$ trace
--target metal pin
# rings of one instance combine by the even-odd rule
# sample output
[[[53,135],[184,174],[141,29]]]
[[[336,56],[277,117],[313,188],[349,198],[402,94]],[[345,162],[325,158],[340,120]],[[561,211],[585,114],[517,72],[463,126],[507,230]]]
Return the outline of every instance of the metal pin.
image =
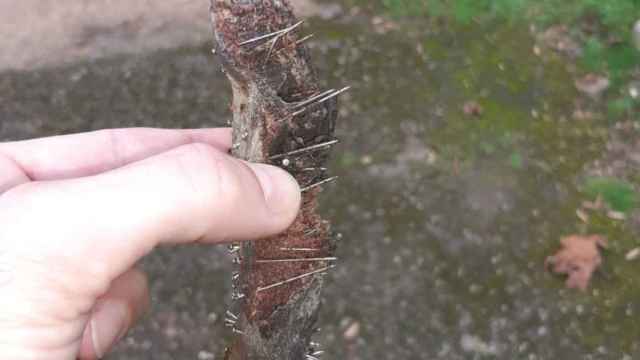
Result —
[[[338,138],[330,141],[314,145],[296,150],[281,154],[274,155],[269,158],[272,160],[274,160],[282,158],[289,156],[296,155],[303,153],[320,149],[327,147],[329,147],[338,143],[339,142]]]
[[[231,298],[233,299],[231,300],[239,300],[245,298],[245,294],[238,292],[232,292]]]
[[[307,360],[320,360],[320,359],[312,355],[307,354],[306,357]]]
[[[272,41],[272,43],[270,47],[264,60],[264,64],[265,66],[271,56],[276,45],[279,39],[286,34],[279,34],[281,35],[277,35]]]
[[[260,292],[264,291],[280,286],[311,276],[316,274],[323,273],[335,267],[337,265],[331,265],[326,267],[316,270],[303,274],[278,282],[271,284],[266,286],[260,287],[255,292]]]
[[[231,318],[231,319],[238,320],[238,316],[231,312],[232,311],[227,310],[226,313],[227,316]]]
[[[298,108],[303,107],[311,103],[312,103],[318,99],[322,98],[328,95],[333,93],[336,89],[331,89],[316,95],[306,100],[295,105],[294,108]]]
[[[236,272],[232,274],[232,281],[235,282],[239,281],[240,277],[240,273],[238,272]]]
[[[328,169],[324,167],[320,167],[318,168],[304,168],[300,170],[306,172],[323,171],[327,171]]]
[[[235,244],[230,244],[232,245],[228,245],[227,249],[230,254],[234,254],[240,251],[241,247],[240,246]]]
[[[319,232],[320,230],[319,228],[315,228],[310,230],[309,230],[304,233],[304,237],[308,237],[314,234]]]
[[[304,252],[313,252],[320,251],[323,249],[317,248],[280,248],[281,251],[285,251]]]
[[[311,34],[309,35],[308,35],[304,37],[297,41],[296,42],[297,45],[299,45],[308,40],[314,37],[315,35],[316,34]]]
[[[240,265],[241,263],[241,258],[239,256],[235,256],[232,260],[232,263],[235,265]]]
[[[347,86],[340,90],[339,90],[332,94],[325,97],[325,98],[318,100],[318,103],[322,103],[343,93],[351,89],[351,86]]]
[[[302,24],[305,21],[299,21],[299,22],[287,28],[270,33],[259,36],[245,41],[240,43],[239,45],[241,46],[245,45],[265,39],[271,38],[272,37],[282,35],[292,31]]]
[[[314,37],[316,35],[314,34],[310,34],[296,41],[295,45],[298,46],[305,42],[306,41]],[[284,47],[276,51],[276,53],[279,53],[285,50],[291,48],[289,47]]]
[[[308,344],[312,347],[316,348],[320,346],[321,345],[317,342],[310,342],[310,344]]]
[[[329,178],[318,182],[307,186],[302,188],[301,191],[301,192],[305,192],[312,189],[327,183],[334,181],[338,179],[338,176],[334,176],[334,177]]]
[[[325,351],[319,350],[320,351],[316,351],[310,355],[314,356],[319,356],[325,353]]]
[[[324,257],[322,258],[304,258],[282,259],[272,259],[256,260],[256,263],[273,263],[294,262],[307,262],[328,261],[334,261],[339,260],[335,257]]]
[[[239,334],[244,335],[244,332],[236,328],[234,328],[231,330],[235,333]]]
[[[302,114],[307,111],[307,108],[302,108],[302,109],[295,112],[290,115],[292,117],[298,116],[298,115]]]

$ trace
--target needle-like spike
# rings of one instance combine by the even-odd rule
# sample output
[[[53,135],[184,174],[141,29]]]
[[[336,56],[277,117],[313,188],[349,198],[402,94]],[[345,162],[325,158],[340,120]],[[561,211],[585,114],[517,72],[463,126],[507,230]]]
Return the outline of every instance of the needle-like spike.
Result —
[[[315,35],[316,34],[311,34],[309,35],[308,35],[302,38],[297,41],[296,42],[297,45],[301,44],[306,41],[314,37]]]
[[[256,260],[256,263],[274,263],[295,262],[309,262],[330,261],[335,261],[338,259],[335,257],[324,257],[322,258],[303,258],[281,259],[268,259]]]
[[[281,154],[274,155],[269,158],[272,160],[274,160],[282,158],[289,156],[297,155],[303,153],[329,147],[338,143],[339,142],[338,138],[333,140],[329,141],[296,150]]]
[[[237,318],[239,317],[230,311],[228,310],[227,309],[226,314],[227,316],[235,320],[239,319]]]
[[[343,89],[337,91],[334,93],[327,96],[326,97],[319,100],[318,99],[318,103],[322,103],[343,93],[351,89],[351,86],[349,86],[342,88]]]
[[[301,191],[301,192],[305,192],[317,187],[323,185],[327,183],[332,182],[338,179],[338,176],[334,176],[334,177],[329,178],[318,182],[307,186],[302,188]]]
[[[234,300],[239,300],[245,298],[245,294],[237,292],[233,292],[231,297],[233,301]]]
[[[331,89],[316,95],[310,98],[295,105],[294,108],[298,108],[303,107],[317,100],[335,92],[335,89]]]
[[[255,292],[261,292],[290,283],[316,274],[323,273],[335,267],[335,265],[332,265],[303,274],[278,282],[258,288]]]
[[[245,41],[240,43],[239,45],[241,46],[256,42],[262,40],[281,35],[292,31],[301,25],[304,21],[299,21],[299,22],[287,28],[270,33],[259,36]]]
[[[310,230],[309,230],[304,233],[304,237],[308,237],[315,234],[319,232],[320,230],[319,228],[315,228]]]
[[[306,172],[323,171],[327,171],[328,169],[324,167],[319,167],[317,168],[304,168],[299,171],[303,171]]]
[[[280,248],[281,251],[285,251],[302,252],[313,252],[320,251],[323,249],[317,248]]]

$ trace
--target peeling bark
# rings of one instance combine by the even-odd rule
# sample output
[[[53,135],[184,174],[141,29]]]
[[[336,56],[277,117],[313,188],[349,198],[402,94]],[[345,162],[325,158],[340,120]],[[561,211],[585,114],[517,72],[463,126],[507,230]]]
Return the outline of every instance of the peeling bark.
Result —
[[[331,239],[329,224],[316,213],[317,197],[322,183],[327,177],[325,166],[328,156],[328,150],[333,143],[335,122],[337,117],[337,92],[321,92],[315,71],[311,65],[308,52],[303,43],[302,27],[295,18],[290,5],[284,0],[212,0],[211,12],[217,51],[233,90],[233,155],[246,160],[273,164],[288,170],[304,188],[302,209],[294,223],[284,234],[255,242],[243,243],[240,248],[232,248],[240,268],[239,274],[234,276],[234,294],[239,312],[231,315],[230,323],[238,334],[224,357],[229,360],[256,360],[260,359],[303,360],[315,351],[310,344],[317,320],[324,274],[331,265],[336,243]]]

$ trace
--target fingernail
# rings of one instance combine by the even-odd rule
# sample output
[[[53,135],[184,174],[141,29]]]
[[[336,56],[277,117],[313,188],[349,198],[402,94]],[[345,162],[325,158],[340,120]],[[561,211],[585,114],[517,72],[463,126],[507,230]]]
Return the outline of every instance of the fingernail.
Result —
[[[297,212],[299,208],[301,199],[300,188],[296,180],[287,172],[275,166],[260,164],[250,164],[259,181],[263,190],[266,203],[271,212],[277,214]]]
[[[106,301],[99,305],[98,309],[93,314],[91,320],[91,334],[95,352],[99,359],[103,358],[116,342],[120,340],[127,333],[130,314],[128,307],[124,303],[115,301]]]

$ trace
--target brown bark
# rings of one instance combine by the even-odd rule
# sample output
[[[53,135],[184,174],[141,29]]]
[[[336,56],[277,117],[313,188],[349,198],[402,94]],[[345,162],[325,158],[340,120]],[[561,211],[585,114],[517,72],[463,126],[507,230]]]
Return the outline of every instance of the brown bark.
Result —
[[[233,110],[234,155],[245,160],[269,163],[282,167],[291,173],[304,188],[327,179],[325,167],[329,146],[314,147],[332,141],[337,113],[336,92],[329,92],[314,99],[321,91],[306,48],[300,41],[303,36],[289,4],[284,0],[212,0],[212,18],[218,53],[233,90]],[[321,185],[304,191],[302,209],[294,223],[285,233],[275,237],[254,242],[244,243],[236,254],[240,269],[239,274],[234,277],[238,312],[229,319],[238,334],[232,346],[228,348],[225,358],[229,360],[265,359],[290,360],[304,360],[315,351],[310,344],[318,314],[324,270],[332,266],[332,260],[324,260],[333,256],[335,244],[331,238],[329,226],[316,212],[317,198]],[[275,32],[276,34],[252,41],[248,41]],[[264,262],[279,259],[283,262]],[[289,31],[276,33],[284,29]]]

